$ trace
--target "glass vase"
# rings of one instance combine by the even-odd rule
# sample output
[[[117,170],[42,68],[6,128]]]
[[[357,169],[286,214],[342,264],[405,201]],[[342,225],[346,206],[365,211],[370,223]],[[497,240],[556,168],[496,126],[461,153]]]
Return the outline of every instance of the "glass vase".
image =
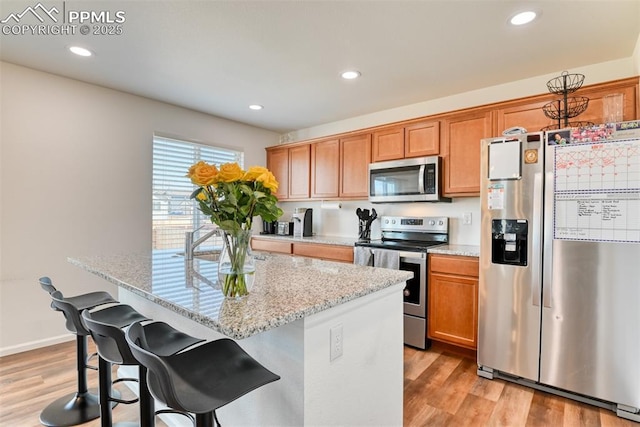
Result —
[[[225,297],[238,298],[249,294],[255,278],[255,262],[251,253],[250,243],[251,237],[251,230],[242,230],[235,232],[223,232],[223,246],[221,255],[219,260],[218,275],[218,280],[221,286],[222,291]]]

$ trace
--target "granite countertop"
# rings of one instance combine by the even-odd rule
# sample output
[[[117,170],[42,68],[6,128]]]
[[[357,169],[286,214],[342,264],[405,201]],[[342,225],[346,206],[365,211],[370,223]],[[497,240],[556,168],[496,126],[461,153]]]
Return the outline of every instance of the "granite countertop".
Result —
[[[257,238],[264,239],[303,243],[312,243],[345,246],[354,246],[358,239],[357,237],[326,236],[317,235],[306,237],[298,237],[269,234],[254,234],[252,238]]]
[[[440,245],[428,248],[428,253],[432,253],[463,256],[480,257],[480,246],[470,245],[460,245],[447,244],[443,245]]]
[[[234,339],[242,339],[286,324],[405,281],[414,276],[411,272],[362,266],[287,255],[263,254],[256,256],[256,278],[253,288],[248,296],[240,299],[224,299],[217,283],[217,263],[198,259],[190,262],[170,251],[153,251],[153,253],[76,257],[67,258],[69,262],[132,292]]]

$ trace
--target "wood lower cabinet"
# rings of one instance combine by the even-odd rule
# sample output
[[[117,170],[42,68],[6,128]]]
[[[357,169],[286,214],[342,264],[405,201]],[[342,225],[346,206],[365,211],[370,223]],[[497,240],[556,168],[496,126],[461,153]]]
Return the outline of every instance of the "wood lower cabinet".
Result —
[[[353,263],[354,251],[353,246],[344,246],[323,244],[307,243],[301,243],[293,242],[293,254],[303,256],[317,258],[325,260],[337,261],[349,263]]]
[[[478,286],[479,264],[478,258],[435,254],[429,254],[428,293],[428,338],[473,350],[477,349],[478,317]]]
[[[251,241],[251,246],[252,250],[295,255],[340,262],[353,263],[354,251],[353,246],[347,246],[316,243],[307,243],[277,239],[253,237]]]
[[[443,162],[443,179],[444,183],[443,190],[444,195],[449,197],[472,196],[478,196],[480,192],[480,139],[492,137],[492,112],[488,110],[455,114],[447,117],[443,120],[443,135],[441,147]]]
[[[292,243],[290,242],[278,240],[268,239],[252,238],[251,242],[251,246],[252,250],[271,252],[287,254],[292,254]]]

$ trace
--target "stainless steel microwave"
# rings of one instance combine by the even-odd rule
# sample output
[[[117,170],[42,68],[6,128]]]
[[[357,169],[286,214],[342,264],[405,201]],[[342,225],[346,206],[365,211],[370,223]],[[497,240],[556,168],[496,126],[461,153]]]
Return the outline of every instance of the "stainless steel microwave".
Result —
[[[441,158],[437,156],[413,158],[399,160],[371,163],[369,167],[369,201],[373,203],[398,202],[451,202],[450,198],[441,197]]]

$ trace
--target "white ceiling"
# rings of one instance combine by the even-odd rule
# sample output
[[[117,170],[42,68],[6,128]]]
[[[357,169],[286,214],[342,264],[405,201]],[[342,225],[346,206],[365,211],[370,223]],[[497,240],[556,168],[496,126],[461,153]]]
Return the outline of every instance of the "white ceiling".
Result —
[[[575,0],[522,1],[518,0],[330,1],[41,1],[44,6],[78,10],[125,12],[122,35],[81,35],[60,36],[0,35],[0,58],[5,61],[152,98],[275,131],[285,132],[526,78],[632,56],[640,31],[640,0],[579,1]],[[512,27],[506,22],[513,13],[532,7],[541,17],[526,27]],[[14,2],[0,1],[0,20],[37,4],[38,0]],[[97,54],[90,58],[77,58],[64,49],[74,43],[91,49]],[[343,81],[338,73],[351,67],[363,72],[357,81]],[[254,103],[265,105],[264,111],[250,111],[248,105]],[[33,17],[24,16],[22,23],[37,24]]]

